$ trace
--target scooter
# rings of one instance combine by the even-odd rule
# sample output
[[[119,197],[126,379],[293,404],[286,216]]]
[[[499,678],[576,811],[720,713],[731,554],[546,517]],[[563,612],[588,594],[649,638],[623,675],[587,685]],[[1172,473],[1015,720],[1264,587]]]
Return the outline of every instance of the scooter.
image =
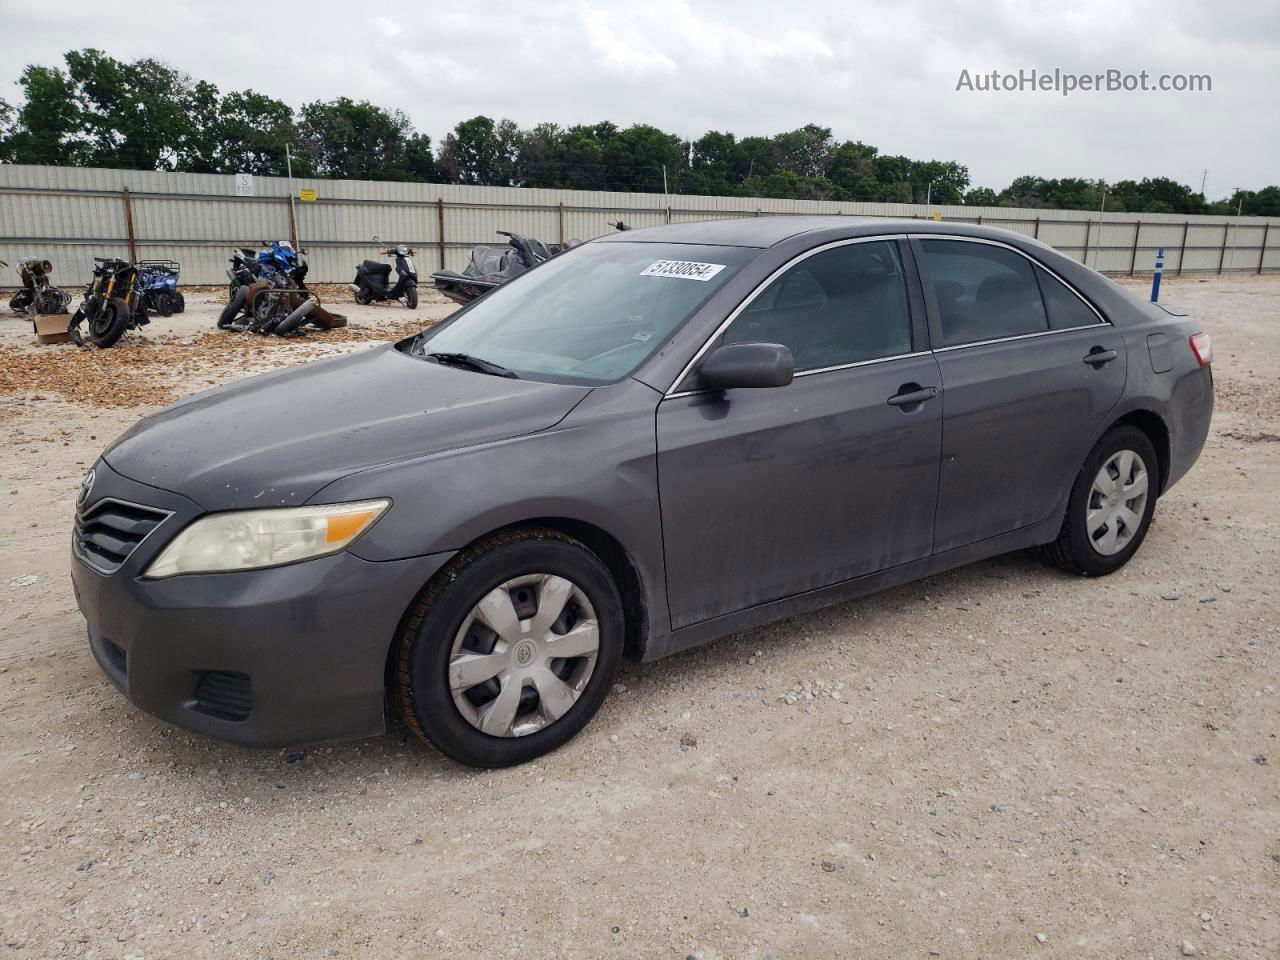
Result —
[[[417,254],[414,249],[402,244],[390,245],[380,251],[380,255],[394,257],[397,280],[394,285],[390,284],[391,264],[367,259],[357,266],[355,279],[350,285],[358,304],[377,302],[403,300],[409,309],[416,309],[418,302],[417,286],[418,276],[413,257]],[[376,235],[373,241],[381,243]]]

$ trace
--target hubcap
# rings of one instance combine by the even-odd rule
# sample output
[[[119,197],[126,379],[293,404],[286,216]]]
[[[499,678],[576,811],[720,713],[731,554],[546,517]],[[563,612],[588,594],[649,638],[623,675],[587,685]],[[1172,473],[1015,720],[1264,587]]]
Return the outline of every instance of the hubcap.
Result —
[[[1114,555],[1127,547],[1140,528],[1148,497],[1148,473],[1143,459],[1133,450],[1120,450],[1107,459],[1094,478],[1090,494],[1086,516],[1086,529],[1093,548],[1102,555]]]
[[[507,581],[486,593],[467,615],[454,638],[448,669],[448,680],[453,700],[463,717],[475,728],[494,737],[519,737],[539,731],[565,715],[577,701],[593,673],[599,650],[599,627],[594,610],[582,589],[567,579],[551,574],[531,574]]]

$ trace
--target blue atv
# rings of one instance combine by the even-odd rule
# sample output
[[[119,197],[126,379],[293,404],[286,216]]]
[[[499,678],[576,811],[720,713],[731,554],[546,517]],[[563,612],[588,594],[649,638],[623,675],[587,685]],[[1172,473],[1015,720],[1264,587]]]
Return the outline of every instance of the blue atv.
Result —
[[[183,294],[176,288],[180,274],[180,263],[172,260],[144,260],[137,263],[144,306],[148,312],[153,312],[165,317],[184,312],[185,304]]]

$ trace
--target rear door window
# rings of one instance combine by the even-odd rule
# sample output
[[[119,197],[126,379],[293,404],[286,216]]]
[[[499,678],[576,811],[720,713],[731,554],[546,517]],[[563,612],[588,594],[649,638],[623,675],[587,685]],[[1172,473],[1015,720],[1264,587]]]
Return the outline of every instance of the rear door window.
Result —
[[[950,346],[1044,332],[1049,329],[1047,316],[1032,264],[1025,257],[1005,248],[989,244],[963,241],[921,240],[928,276],[940,312],[943,346]]]

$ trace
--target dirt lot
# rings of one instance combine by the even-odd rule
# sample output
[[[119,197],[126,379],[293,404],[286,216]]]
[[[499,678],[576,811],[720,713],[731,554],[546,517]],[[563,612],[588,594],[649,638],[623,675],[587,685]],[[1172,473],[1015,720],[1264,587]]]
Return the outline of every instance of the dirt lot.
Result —
[[[400,729],[381,739],[294,751],[250,752],[187,735],[133,709],[97,671],[67,577],[69,521],[78,478],[110,439],[157,403],[249,372],[388,339],[412,317],[402,307],[336,307],[353,319],[350,330],[284,343],[213,332],[211,297],[110,352],[31,346],[25,322],[0,319],[0,922],[0,952],[19,957],[639,957],[680,958],[949,957],[1280,957],[1280,364],[1280,277],[1166,281],[1166,298],[1192,308],[1215,338],[1218,405],[1212,436],[1197,468],[1160,503],[1148,542],[1127,569],[1101,582],[1068,579],[1026,553],[998,559],[625,672],[620,687],[580,739],[534,765],[493,773],[460,768],[415,745]],[[425,302],[413,324],[448,313],[446,304]]]

